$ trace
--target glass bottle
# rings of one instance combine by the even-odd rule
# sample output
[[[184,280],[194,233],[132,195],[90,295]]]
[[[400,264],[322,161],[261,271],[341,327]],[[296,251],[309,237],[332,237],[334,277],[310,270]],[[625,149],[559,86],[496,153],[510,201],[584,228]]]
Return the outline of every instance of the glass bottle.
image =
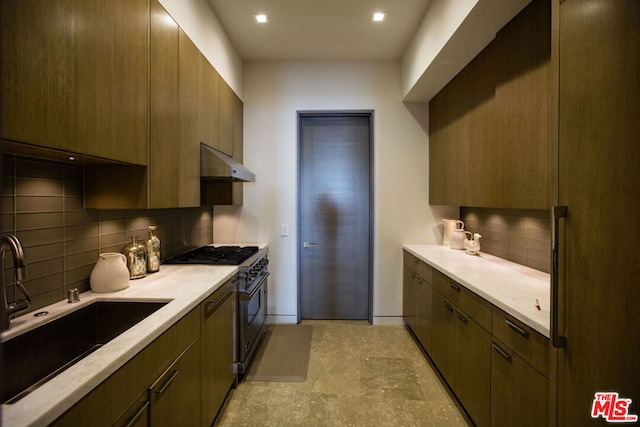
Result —
[[[127,268],[129,269],[130,279],[135,279],[145,277],[147,272],[147,251],[145,245],[137,241],[138,236],[130,236],[131,242],[123,248],[122,252],[127,259]]]
[[[160,242],[159,238],[155,234],[156,226],[149,226],[148,229],[149,235],[145,242],[147,253],[147,272],[151,273],[159,271],[160,265]]]

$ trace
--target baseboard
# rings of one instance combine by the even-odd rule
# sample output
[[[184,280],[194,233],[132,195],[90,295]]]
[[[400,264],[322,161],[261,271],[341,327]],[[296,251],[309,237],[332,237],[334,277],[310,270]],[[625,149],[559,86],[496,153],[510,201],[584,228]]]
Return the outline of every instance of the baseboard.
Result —
[[[297,323],[297,316],[295,315],[267,315],[266,323]]]
[[[402,316],[374,316],[373,323],[374,325],[389,326],[404,326],[405,324],[404,320]]]

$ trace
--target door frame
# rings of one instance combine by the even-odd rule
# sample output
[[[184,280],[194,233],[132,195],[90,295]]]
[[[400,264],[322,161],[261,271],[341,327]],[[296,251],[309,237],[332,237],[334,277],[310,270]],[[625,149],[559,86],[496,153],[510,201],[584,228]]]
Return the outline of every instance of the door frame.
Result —
[[[296,227],[297,231],[296,242],[296,250],[297,304],[296,311],[297,323],[301,322],[302,295],[301,290],[301,265],[303,240],[300,232],[301,228],[301,187],[302,154],[301,122],[303,118],[314,117],[367,117],[369,121],[369,231],[368,266],[369,273],[368,288],[368,322],[373,325],[373,305],[374,297],[373,293],[374,273],[373,267],[374,245],[374,209],[375,211],[374,190],[374,110],[300,110],[296,111],[297,138],[296,191]]]

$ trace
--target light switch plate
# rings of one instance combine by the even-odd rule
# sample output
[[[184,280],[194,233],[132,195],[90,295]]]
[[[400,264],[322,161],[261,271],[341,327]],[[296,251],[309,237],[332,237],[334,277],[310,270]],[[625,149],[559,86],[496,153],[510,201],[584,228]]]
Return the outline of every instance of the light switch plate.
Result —
[[[288,236],[288,224],[281,224],[281,236],[284,237]]]

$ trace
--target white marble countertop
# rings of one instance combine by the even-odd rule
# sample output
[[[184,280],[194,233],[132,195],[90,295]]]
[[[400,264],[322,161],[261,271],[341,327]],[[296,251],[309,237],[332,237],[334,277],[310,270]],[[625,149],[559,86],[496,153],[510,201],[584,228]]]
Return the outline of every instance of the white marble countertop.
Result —
[[[50,313],[46,317],[34,318],[32,312],[12,320],[11,329],[1,335],[3,341],[98,300],[107,301],[121,300],[136,301],[167,301],[167,304],[99,349],[44,384],[14,404],[2,405],[2,426],[40,426],[49,424],[62,414],[185,315],[237,272],[238,268],[233,266],[187,265],[162,265],[159,272],[148,275],[144,278],[130,281],[128,288],[113,293],[95,293],[88,291],[80,294],[80,303],[68,304],[65,300],[43,308]]]
[[[456,250],[440,245],[417,245],[407,244],[402,247],[408,251],[441,272],[540,333],[549,339],[550,333],[550,278],[549,274],[481,252],[478,256],[470,256],[463,250]],[[540,311],[536,307],[536,299],[539,303]]]

